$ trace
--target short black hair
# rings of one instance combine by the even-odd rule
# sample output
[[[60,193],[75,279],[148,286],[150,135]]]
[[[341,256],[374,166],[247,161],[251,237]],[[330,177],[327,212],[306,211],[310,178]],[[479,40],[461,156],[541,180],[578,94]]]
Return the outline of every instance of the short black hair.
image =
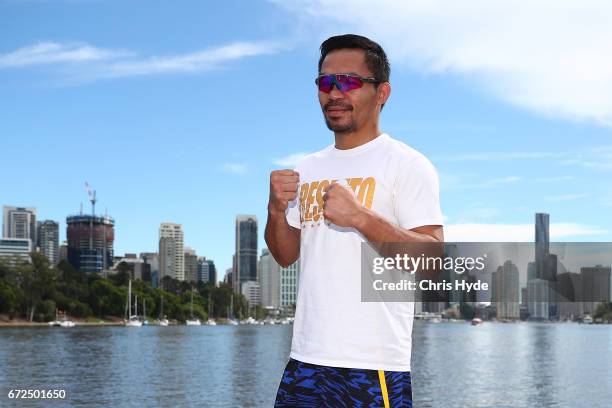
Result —
[[[347,34],[343,35],[333,36],[323,42],[320,47],[321,55],[318,64],[318,71],[320,74],[323,61],[329,52],[340,49],[363,49],[365,52],[365,58],[367,66],[372,72],[375,79],[380,82],[388,82],[390,75],[390,65],[386,53],[380,45],[366,37],[354,34]]]

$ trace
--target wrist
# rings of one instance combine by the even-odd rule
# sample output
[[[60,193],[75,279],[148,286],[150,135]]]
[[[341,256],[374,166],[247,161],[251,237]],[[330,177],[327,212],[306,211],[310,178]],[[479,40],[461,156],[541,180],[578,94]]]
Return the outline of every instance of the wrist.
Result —
[[[371,215],[369,210],[368,209],[364,207],[360,207],[359,211],[354,219],[354,226],[358,231],[363,232],[366,226],[369,222],[370,216]]]
[[[277,208],[273,204],[269,203],[268,206],[268,211],[269,215],[274,216],[285,216],[285,211],[283,208],[282,210]]]

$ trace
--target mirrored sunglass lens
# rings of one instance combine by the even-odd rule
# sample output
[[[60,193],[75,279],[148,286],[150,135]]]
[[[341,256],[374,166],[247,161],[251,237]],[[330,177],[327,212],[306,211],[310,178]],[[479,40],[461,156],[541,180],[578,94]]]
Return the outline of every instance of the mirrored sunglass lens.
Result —
[[[342,87],[341,91],[348,91],[359,88],[362,86],[362,81],[357,77],[345,75],[341,75],[343,76],[337,76],[337,80],[341,87]]]
[[[327,76],[322,76],[318,78],[318,86],[320,91],[328,93],[331,89],[331,85],[333,81],[333,77],[330,75],[325,75]]]

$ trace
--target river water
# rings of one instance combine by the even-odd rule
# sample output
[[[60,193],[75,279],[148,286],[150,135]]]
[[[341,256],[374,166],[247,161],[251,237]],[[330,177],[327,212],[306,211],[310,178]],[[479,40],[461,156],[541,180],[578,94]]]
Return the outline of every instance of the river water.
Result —
[[[48,407],[271,407],[290,348],[292,325],[264,326],[237,326],[184,326],[129,328],[119,327],[33,328],[0,328],[0,406]],[[547,324],[543,323],[487,323],[477,327],[464,323],[414,323],[412,372],[414,407],[610,407],[612,403],[612,325]],[[9,400],[9,389],[66,390],[65,400]]]

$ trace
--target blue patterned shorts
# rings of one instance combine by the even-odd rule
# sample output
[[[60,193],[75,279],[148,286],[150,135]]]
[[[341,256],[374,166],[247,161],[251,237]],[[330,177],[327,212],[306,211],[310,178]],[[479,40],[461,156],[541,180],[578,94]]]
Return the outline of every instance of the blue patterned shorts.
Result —
[[[277,393],[275,407],[290,407],[294,408],[303,407],[386,407],[397,408],[412,407],[412,389],[410,372],[403,372],[333,367],[317,365],[303,362],[290,358],[284,371]]]

